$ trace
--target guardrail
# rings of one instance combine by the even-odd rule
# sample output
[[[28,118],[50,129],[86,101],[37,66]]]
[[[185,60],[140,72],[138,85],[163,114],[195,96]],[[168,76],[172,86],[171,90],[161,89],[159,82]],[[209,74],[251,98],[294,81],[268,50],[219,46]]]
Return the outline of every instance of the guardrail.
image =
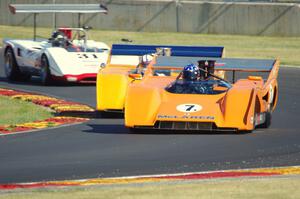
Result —
[[[264,3],[300,3],[300,0],[210,0],[210,2],[235,2],[237,3],[242,2],[259,3],[263,2]],[[189,1],[200,2],[208,2],[208,0],[153,0],[151,1],[164,2],[172,2],[170,1],[179,2]],[[140,0],[132,0],[135,1],[142,1]],[[116,2],[118,1],[113,1]],[[111,2],[113,2],[112,0]]]
[[[131,31],[168,32],[184,32],[212,34],[235,34],[258,35],[287,36],[300,36],[300,4],[300,0],[294,1],[275,0],[265,1],[255,1],[250,0],[246,1],[221,1],[183,0],[106,0],[109,13],[104,16],[100,16],[93,14],[87,14],[82,19],[82,24],[92,26],[97,29]],[[7,6],[10,0],[0,0],[0,24],[6,25],[27,26],[32,26],[33,15],[27,14],[20,14],[17,16],[12,16],[8,11]],[[56,15],[57,26],[62,26],[77,27],[77,16],[69,16],[63,13]],[[37,19],[37,26],[53,26],[53,18],[51,14],[45,14]],[[98,0],[75,0],[71,3],[93,3],[98,2]],[[16,3],[37,3],[35,0],[20,0]],[[68,3],[68,0],[56,0],[56,3]],[[38,3],[49,3],[53,0],[42,0]]]

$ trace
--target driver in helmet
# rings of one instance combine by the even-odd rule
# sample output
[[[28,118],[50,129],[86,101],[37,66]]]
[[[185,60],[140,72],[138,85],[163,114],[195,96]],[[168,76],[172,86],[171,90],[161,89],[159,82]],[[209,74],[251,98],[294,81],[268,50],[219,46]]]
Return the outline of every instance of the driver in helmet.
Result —
[[[194,64],[189,64],[185,66],[182,72],[183,87],[184,91],[185,92],[193,94],[205,93],[205,88],[199,84],[199,81],[201,81],[200,76],[200,71],[198,66]]]
[[[67,48],[70,44],[70,42],[63,32],[59,31],[55,31],[52,33],[51,40],[50,38],[53,47],[60,47]]]
[[[187,93],[194,94],[201,93],[201,89],[200,91],[198,87],[199,87],[198,82],[199,84],[199,78],[200,72],[198,66],[194,64],[189,64],[184,67],[182,72],[181,73],[178,77],[174,84],[173,84],[168,88],[166,89],[170,92],[175,93]],[[182,79],[180,79],[178,78],[182,77]]]
[[[141,58],[140,62],[137,66],[135,72],[135,73],[139,74],[144,75],[144,73],[147,67],[152,60],[154,56],[151,54],[145,54],[147,55],[143,55]]]
[[[194,64],[189,64],[185,66],[182,72],[182,77],[183,81],[187,82],[185,83],[189,82],[189,83],[193,81],[197,81],[199,76],[199,71],[200,73],[198,66],[197,66]]]

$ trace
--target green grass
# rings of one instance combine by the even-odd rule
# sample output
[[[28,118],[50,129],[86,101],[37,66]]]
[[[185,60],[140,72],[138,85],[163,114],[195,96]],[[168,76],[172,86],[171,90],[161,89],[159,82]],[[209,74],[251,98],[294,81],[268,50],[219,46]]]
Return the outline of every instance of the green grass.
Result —
[[[8,97],[0,96],[0,125],[6,125],[17,124],[39,120],[41,120],[52,117],[53,115],[51,112],[42,107],[29,102],[21,101],[23,100],[13,99],[9,99]]]
[[[182,199],[189,198],[194,199],[198,198],[205,199],[251,199],[255,198],[272,199],[296,199],[300,198],[300,178],[298,176],[291,178],[276,178],[234,179],[185,182],[173,183],[147,184],[140,184],[120,186],[95,186],[89,187],[49,189],[19,190],[0,194],[0,199],[50,199],[54,198],[67,199],[71,198],[74,199],[131,199],[171,199],[178,198]]]
[[[282,64],[295,65],[300,65],[300,37],[276,37],[254,36],[230,35],[194,34],[190,33],[174,33],[162,32],[158,33],[142,32],[107,31],[93,30],[90,33],[91,38],[95,40],[102,41],[110,45],[114,43],[121,43],[121,38],[128,38],[134,41],[135,44],[157,44],[190,45],[214,45],[225,46],[226,52],[226,57],[258,58],[279,58]],[[0,38],[32,38],[33,33],[33,29],[30,27],[0,26]],[[51,34],[51,28],[37,28],[38,35],[45,38],[49,38]]]

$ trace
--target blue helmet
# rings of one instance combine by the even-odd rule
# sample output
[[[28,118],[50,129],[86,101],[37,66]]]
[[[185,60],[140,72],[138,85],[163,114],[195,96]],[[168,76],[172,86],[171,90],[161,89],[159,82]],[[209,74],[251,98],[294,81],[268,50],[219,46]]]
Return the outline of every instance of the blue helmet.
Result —
[[[189,80],[188,81],[192,80],[196,80],[199,76],[199,70],[198,66],[197,66],[194,64],[189,64],[185,66],[183,70],[182,78],[185,80]]]

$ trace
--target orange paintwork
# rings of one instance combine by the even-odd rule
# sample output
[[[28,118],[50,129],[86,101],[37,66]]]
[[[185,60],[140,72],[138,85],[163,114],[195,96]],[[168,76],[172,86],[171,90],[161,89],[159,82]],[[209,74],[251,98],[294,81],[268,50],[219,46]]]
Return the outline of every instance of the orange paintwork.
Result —
[[[253,130],[255,127],[255,122],[259,120],[260,114],[268,111],[271,112],[275,109],[278,97],[278,91],[277,78],[279,67],[279,61],[276,61],[265,83],[261,77],[250,77],[246,79],[241,79],[234,83],[228,91],[220,94],[209,95],[201,94],[176,94],[165,91],[166,86],[175,81],[176,76],[153,76],[151,69],[155,63],[155,59],[148,67],[151,68],[146,73],[143,79],[137,84],[130,84],[127,93],[125,105],[125,126],[133,128],[139,126],[154,126],[156,121],[170,121],[193,122],[211,122],[215,124],[217,128],[230,128],[240,130]],[[200,111],[186,113],[178,111],[178,105],[195,104],[200,106]]]

